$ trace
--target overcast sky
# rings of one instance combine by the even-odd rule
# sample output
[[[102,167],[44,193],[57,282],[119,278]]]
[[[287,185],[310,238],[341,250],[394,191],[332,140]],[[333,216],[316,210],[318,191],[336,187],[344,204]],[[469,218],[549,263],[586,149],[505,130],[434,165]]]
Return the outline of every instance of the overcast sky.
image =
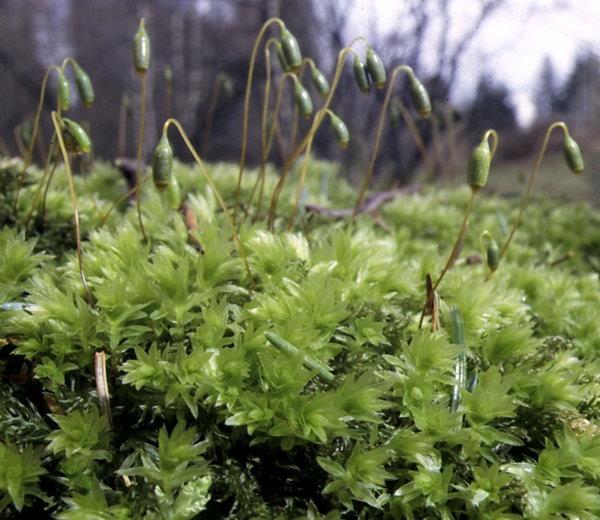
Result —
[[[482,73],[489,73],[496,81],[504,83],[511,90],[511,99],[517,110],[520,122],[525,125],[535,114],[535,87],[545,56],[550,58],[560,79],[564,80],[572,68],[577,54],[587,49],[600,50],[600,0],[507,0],[506,5],[487,19],[462,62],[460,72],[460,84],[462,88],[453,93],[453,101],[459,103],[467,96],[471,95]],[[352,26],[366,33],[373,26],[382,31],[395,31],[406,22],[401,0],[356,0]],[[452,20],[451,35],[457,37],[472,24],[472,20],[477,17],[480,0],[454,0],[452,7]],[[422,52],[428,66],[433,66],[436,58],[435,52],[436,46],[435,35],[431,35],[432,47]],[[433,6],[437,5],[436,0],[425,0]]]

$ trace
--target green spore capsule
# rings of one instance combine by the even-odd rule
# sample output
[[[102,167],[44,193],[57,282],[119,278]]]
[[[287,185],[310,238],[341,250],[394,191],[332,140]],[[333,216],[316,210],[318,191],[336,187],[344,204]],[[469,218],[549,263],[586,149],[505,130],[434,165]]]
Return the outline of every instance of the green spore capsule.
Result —
[[[64,136],[65,147],[66,147],[68,151],[75,153],[89,153],[91,150],[91,141],[89,137],[82,127],[79,124],[72,120],[67,118],[62,118],[62,124],[65,131]]]
[[[294,72],[297,72],[301,66],[302,58],[299,46],[297,41],[290,31],[285,28],[281,29],[281,45],[282,51],[289,68]]]
[[[500,249],[498,244],[495,240],[491,239],[489,242],[486,253],[486,258],[488,267],[491,272],[495,272],[499,266],[500,260]]]
[[[312,101],[308,92],[304,86],[297,80],[294,87],[294,96],[298,107],[303,117],[308,118],[313,112],[313,106]]]
[[[367,71],[372,79],[374,84],[377,89],[383,89],[387,78],[384,65],[382,60],[378,54],[374,51],[372,47],[369,47],[367,51],[366,60],[366,67]]]
[[[166,192],[168,201],[172,209],[177,210],[181,207],[181,191],[180,186],[175,176],[171,175],[167,188]]]
[[[350,135],[347,127],[343,120],[336,115],[330,112],[330,120],[331,124],[336,140],[342,149],[348,146]]]
[[[88,75],[78,64],[74,63],[73,67],[75,78],[76,83],[79,94],[86,108],[91,107],[94,101],[95,97],[93,87],[90,79]]]
[[[290,66],[287,61],[283,52],[282,46],[280,42],[276,42],[275,45],[276,53],[281,69],[285,72],[290,72],[291,70]]]
[[[584,168],[584,163],[583,156],[580,149],[578,143],[568,134],[564,136],[563,149],[564,156],[568,166],[573,173],[578,174],[582,172]]]
[[[311,67],[311,78],[314,85],[319,94],[324,98],[327,97],[330,91],[330,85],[324,74],[315,66]]]
[[[409,87],[412,104],[419,115],[424,118],[428,118],[431,113],[431,103],[429,95],[425,87],[414,74],[409,74]]]
[[[487,138],[485,136],[480,144],[475,147],[472,151],[468,166],[468,182],[473,191],[477,191],[486,185],[489,173],[491,162],[491,152]]]
[[[371,88],[370,80],[367,72],[366,65],[356,55],[353,64],[353,71],[355,80],[359,88],[364,94],[368,94],[370,92]]]
[[[149,67],[151,51],[149,37],[145,29],[145,20],[141,18],[137,31],[134,37],[133,46],[133,59],[135,71],[141,75],[145,74]]]
[[[173,152],[166,133],[163,134],[154,152],[152,164],[152,170],[153,180],[156,187],[161,192],[167,189],[169,186],[173,170]]]
[[[489,269],[491,273],[494,273],[497,269],[501,260],[500,251],[498,244],[492,237],[488,230],[486,230],[481,233],[480,238],[480,244],[483,251],[485,251],[486,261]]]
[[[58,86],[57,84],[59,102],[60,106],[63,111],[67,111],[70,106],[70,87],[69,82],[65,74],[61,71],[58,75]]]

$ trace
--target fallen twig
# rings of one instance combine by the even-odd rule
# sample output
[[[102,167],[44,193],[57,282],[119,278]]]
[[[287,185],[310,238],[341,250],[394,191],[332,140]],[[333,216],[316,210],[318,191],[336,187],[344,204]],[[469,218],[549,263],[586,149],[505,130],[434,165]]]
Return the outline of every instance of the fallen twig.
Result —
[[[399,196],[419,193],[422,189],[420,185],[412,185],[405,188],[379,192],[372,195],[365,200],[358,209],[356,213],[375,214],[382,205],[392,201]],[[338,220],[352,217],[354,210],[353,208],[343,208],[341,209],[329,208],[308,203],[305,207],[307,212],[314,213],[324,217]]]
[[[549,266],[553,267],[558,265],[573,258],[576,254],[572,251],[569,251],[564,255],[557,259],[553,261],[549,262]]]

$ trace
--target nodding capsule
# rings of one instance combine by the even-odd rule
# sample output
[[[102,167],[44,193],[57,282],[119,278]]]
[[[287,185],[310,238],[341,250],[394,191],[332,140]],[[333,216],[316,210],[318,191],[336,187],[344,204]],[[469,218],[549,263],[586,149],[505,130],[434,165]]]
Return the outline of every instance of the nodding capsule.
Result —
[[[374,51],[372,47],[369,47],[367,51],[366,60],[366,67],[367,71],[372,79],[374,84],[377,89],[383,89],[387,78],[385,68],[382,60],[378,54]]]
[[[488,245],[486,253],[486,258],[488,267],[491,272],[495,272],[499,266],[500,258],[500,250],[498,244],[495,240],[491,239]]]
[[[292,71],[296,72],[301,68],[302,58],[298,43],[296,39],[288,29],[284,28],[281,31],[281,47],[287,64]]]
[[[318,92],[323,98],[327,97],[330,91],[330,85],[328,81],[322,72],[315,66],[311,67],[311,76],[313,84]]]
[[[346,125],[343,120],[333,113],[330,113],[330,120],[331,124],[336,140],[341,148],[346,148],[348,145],[350,137],[349,131]]]
[[[281,43],[277,41],[275,44],[275,47],[277,56],[280,66],[284,73],[285,72],[291,72],[291,68],[287,61],[283,51]]]
[[[353,69],[354,77],[358,87],[364,94],[368,94],[371,89],[371,85],[369,77],[367,73],[366,65],[356,55],[353,64]]]
[[[61,71],[58,75],[58,86],[57,84],[59,102],[60,106],[63,111],[67,111],[70,106],[70,87],[69,82],[65,74]]]
[[[79,124],[72,120],[67,118],[62,118],[62,126],[65,131],[63,134],[65,145],[68,151],[75,153],[89,153],[91,150],[91,141],[89,137],[82,127]]]
[[[297,105],[302,115],[307,119],[313,112],[313,106],[312,101],[308,92],[304,86],[297,80],[294,87],[294,94]]]
[[[486,230],[481,233],[480,238],[480,244],[485,253],[487,265],[491,273],[495,272],[497,269],[501,260],[500,251],[498,244],[492,237],[488,230]]]
[[[431,103],[429,95],[425,87],[417,77],[412,74],[409,77],[409,87],[412,104],[419,115],[424,118],[428,118],[431,113]]]
[[[581,152],[580,148],[576,141],[567,133],[564,138],[563,146],[563,150],[564,156],[568,166],[573,173],[578,174],[582,172],[584,168],[584,163],[583,156]]]
[[[163,133],[154,152],[152,164],[152,170],[153,180],[156,187],[161,192],[165,190],[169,187],[170,181],[173,174],[173,151],[166,133]]]
[[[75,79],[79,94],[86,108],[91,107],[94,101],[95,97],[93,88],[92,83],[88,75],[78,64],[74,63],[73,67]]]
[[[491,164],[491,152],[487,137],[484,136],[481,142],[472,151],[468,166],[468,182],[473,191],[477,191],[486,185]]]

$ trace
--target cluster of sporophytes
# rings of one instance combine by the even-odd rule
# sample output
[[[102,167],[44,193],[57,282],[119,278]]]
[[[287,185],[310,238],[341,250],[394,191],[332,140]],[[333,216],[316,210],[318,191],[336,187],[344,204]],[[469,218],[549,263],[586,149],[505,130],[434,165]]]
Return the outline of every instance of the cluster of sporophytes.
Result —
[[[388,518],[591,519],[600,516],[600,340],[597,321],[600,302],[600,214],[584,205],[567,205],[544,199],[524,211],[545,150],[546,140],[520,206],[494,197],[476,197],[485,186],[497,143],[495,131],[487,131],[471,156],[467,188],[406,194],[381,207],[381,220],[372,219],[332,164],[307,160],[294,169],[295,158],[309,150],[316,128],[327,112],[348,49],[342,52],[324,104],[285,168],[303,184],[301,194],[265,163],[246,173],[243,165],[205,165],[178,121],[168,119],[152,162],[153,187],[138,165],[135,207],[118,200],[126,189],[120,171],[97,161],[91,174],[71,176],[68,150],[86,151],[82,138],[58,112],[51,115],[64,163],[52,158],[55,181],[46,183],[42,227],[32,226],[31,207],[45,173],[23,159],[0,162],[0,217],[9,225],[0,229],[0,509],[6,518],[48,514],[60,519],[215,518],[248,519]],[[281,48],[283,76],[297,84],[302,63],[296,42],[280,21],[281,37],[267,45]],[[381,86],[386,80],[381,60],[368,48],[364,65],[353,65],[358,84]],[[178,130],[198,165],[190,168],[174,160],[167,132],[172,125]],[[563,130],[566,164],[576,173],[583,169],[580,151],[563,124],[555,124]],[[257,188],[280,199],[279,215],[263,221]],[[408,74],[416,110],[425,114],[428,98],[410,70]],[[346,208],[347,219],[336,221],[316,208]],[[77,219],[77,240],[68,237],[73,209]],[[136,35],[134,59],[147,49]],[[366,176],[372,175],[377,143]]]

